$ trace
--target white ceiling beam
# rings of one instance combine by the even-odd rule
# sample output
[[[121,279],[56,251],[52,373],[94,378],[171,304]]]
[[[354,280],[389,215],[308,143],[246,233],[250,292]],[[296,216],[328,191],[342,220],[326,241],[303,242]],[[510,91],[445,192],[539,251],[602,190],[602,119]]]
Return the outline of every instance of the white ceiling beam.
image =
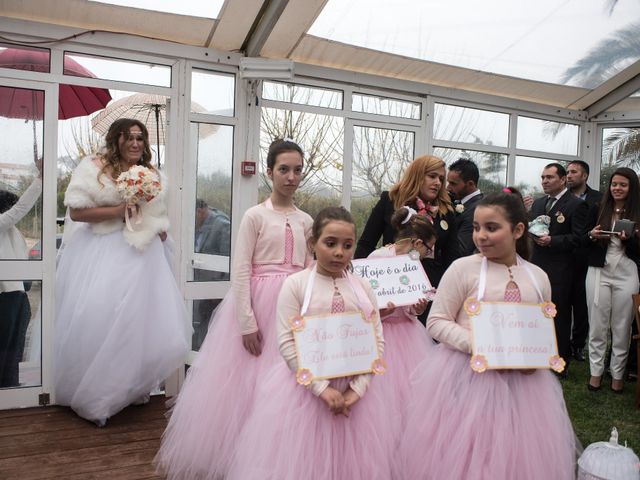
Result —
[[[255,20],[259,14],[263,4],[263,0],[226,0],[220,12],[218,22],[217,20],[215,30],[207,44],[208,47],[229,51],[240,51],[244,41],[248,35]]]
[[[322,11],[328,0],[298,0],[289,2],[289,3],[262,49],[261,54],[263,56],[274,58],[288,58]]]
[[[588,119],[592,119],[605,112],[638,91],[640,91],[640,74],[636,75],[636,76],[607,94],[591,105],[586,110]]]
[[[265,0],[265,7],[261,16],[257,21],[253,30],[249,32],[249,36],[245,40],[242,49],[248,57],[252,57],[259,56],[263,47],[290,0]]]
[[[137,8],[118,6],[83,0],[46,1],[38,0],[0,0],[0,15],[10,18],[54,24],[86,30],[99,30],[123,33],[195,46],[204,46],[214,23],[213,19],[146,10]]]
[[[219,64],[237,65],[241,57],[239,53],[233,53],[206,48],[118,33],[99,32],[82,35],[86,30],[57,25],[3,17],[0,16],[0,34],[18,43],[25,42],[39,41],[41,46],[46,48],[52,45],[40,42],[44,40],[77,37],[62,44],[64,49],[71,49],[75,52],[100,55],[106,55],[105,46],[114,56],[125,55],[121,58],[131,58],[136,60],[138,55],[150,55],[174,58],[183,58],[196,61],[213,62]],[[124,52],[136,52],[133,54]]]
[[[557,107],[557,115],[563,115],[562,110],[573,112],[577,109],[567,107],[590,91],[583,88],[542,82],[518,78],[417,59],[395,54],[378,51],[312,36],[306,34],[289,58],[297,62],[340,69],[347,72],[354,72],[383,76],[388,78],[392,81],[405,80],[462,91],[498,96]],[[296,63],[296,75],[299,69]]]
[[[627,82],[640,75],[640,59],[595,88],[591,90],[582,97],[577,100],[569,107],[580,110],[588,110],[593,105],[627,83]]]

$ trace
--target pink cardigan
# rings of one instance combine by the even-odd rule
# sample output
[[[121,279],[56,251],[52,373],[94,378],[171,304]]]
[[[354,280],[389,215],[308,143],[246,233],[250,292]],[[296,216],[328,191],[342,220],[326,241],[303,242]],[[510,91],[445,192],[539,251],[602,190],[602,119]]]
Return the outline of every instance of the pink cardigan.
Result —
[[[267,208],[263,202],[247,210],[242,219],[236,241],[232,266],[232,288],[235,296],[237,318],[241,335],[250,334],[259,330],[254,315],[250,292],[250,281],[253,265],[283,264],[285,255],[285,229],[288,220],[294,237],[294,247],[292,264],[301,267],[305,267],[313,261],[307,247],[307,238],[311,235],[312,219],[308,214],[298,209],[294,212],[283,213]]]

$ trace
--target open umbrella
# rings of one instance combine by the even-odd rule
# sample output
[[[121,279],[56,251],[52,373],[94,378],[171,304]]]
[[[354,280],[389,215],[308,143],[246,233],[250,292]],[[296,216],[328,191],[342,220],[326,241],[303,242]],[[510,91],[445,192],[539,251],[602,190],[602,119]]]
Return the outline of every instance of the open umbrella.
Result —
[[[165,145],[167,102],[169,98],[161,95],[142,93],[137,93],[116,100],[94,116],[91,121],[92,127],[96,132],[105,135],[114,120],[121,118],[131,118],[139,120],[146,126],[149,134],[149,142],[156,145],[158,158],[158,166],[160,166],[160,145]],[[216,125],[205,124],[203,133],[206,137],[218,130]],[[205,109],[193,101],[191,107],[194,112],[201,112]]]
[[[111,95],[107,89],[102,88],[59,84],[58,119],[66,119],[88,115],[106,106],[111,100]],[[35,128],[35,121],[44,119],[44,100],[43,91],[8,87],[0,87],[0,116],[11,118],[18,118],[33,121],[34,139],[34,159],[38,158]],[[50,55],[48,50],[40,49],[8,48],[0,52],[0,67],[41,72],[49,72]],[[94,74],[71,58],[65,57],[64,64],[64,73],[70,75],[95,78]]]

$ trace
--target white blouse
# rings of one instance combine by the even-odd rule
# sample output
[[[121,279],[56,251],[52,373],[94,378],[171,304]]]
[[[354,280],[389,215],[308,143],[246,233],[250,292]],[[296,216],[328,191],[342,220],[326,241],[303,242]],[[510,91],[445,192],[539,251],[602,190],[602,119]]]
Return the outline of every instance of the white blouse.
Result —
[[[16,204],[10,209],[0,215],[0,260],[15,259],[28,259],[28,248],[23,236],[15,226],[31,209],[40,196],[42,189],[42,180],[36,177],[28,188],[21,196]],[[2,281],[0,278],[0,292],[24,291],[23,281]]]

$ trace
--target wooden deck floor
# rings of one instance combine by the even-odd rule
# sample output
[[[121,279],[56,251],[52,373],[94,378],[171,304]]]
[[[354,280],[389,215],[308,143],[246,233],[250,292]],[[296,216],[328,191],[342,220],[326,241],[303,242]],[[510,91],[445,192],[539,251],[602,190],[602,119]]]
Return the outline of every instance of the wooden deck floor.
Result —
[[[166,425],[165,412],[165,397],[155,395],[147,405],[128,408],[111,418],[105,428],[99,428],[75,415],[70,409],[63,407],[48,407],[0,411],[0,479],[5,480],[15,479],[26,480],[63,478],[71,480],[106,479],[159,479],[151,463],[159,445],[161,435]]]

